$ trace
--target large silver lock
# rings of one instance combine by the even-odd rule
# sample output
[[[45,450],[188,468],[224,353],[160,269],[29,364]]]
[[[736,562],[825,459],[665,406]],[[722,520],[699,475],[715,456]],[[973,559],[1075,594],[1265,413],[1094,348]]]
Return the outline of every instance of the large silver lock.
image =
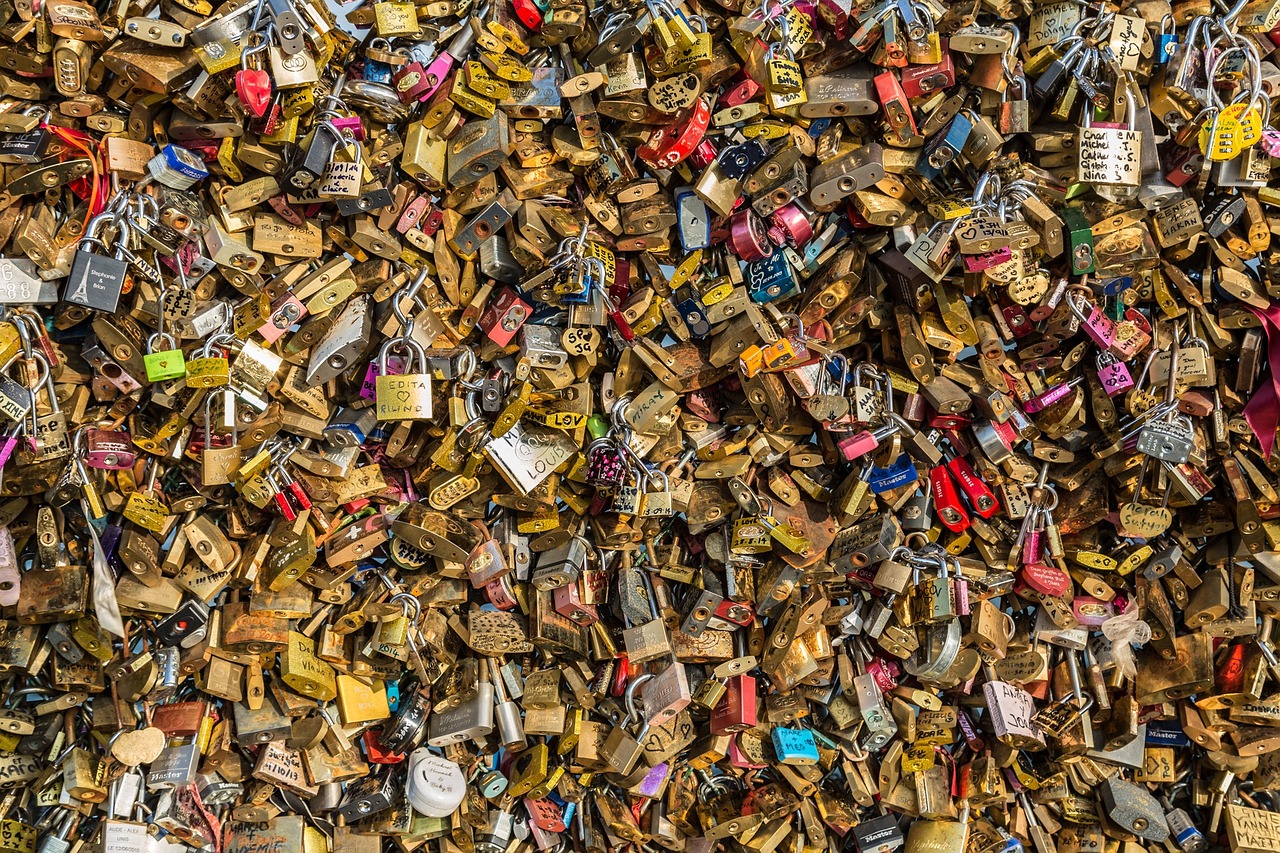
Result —
[[[1162,461],[1177,465],[1187,461],[1193,444],[1193,430],[1190,418],[1185,415],[1171,421],[1153,421],[1144,426],[1138,435],[1137,450]]]

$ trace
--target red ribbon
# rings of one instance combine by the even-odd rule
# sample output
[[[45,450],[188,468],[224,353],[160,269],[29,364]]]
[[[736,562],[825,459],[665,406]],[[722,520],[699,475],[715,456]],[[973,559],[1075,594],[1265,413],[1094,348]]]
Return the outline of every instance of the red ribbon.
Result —
[[[1265,458],[1269,460],[1274,448],[1277,429],[1280,425],[1280,379],[1277,375],[1274,365],[1280,364],[1280,304],[1273,301],[1265,310],[1246,305],[1261,321],[1268,343],[1268,370],[1271,380],[1262,382],[1244,408],[1245,419],[1257,437]]]

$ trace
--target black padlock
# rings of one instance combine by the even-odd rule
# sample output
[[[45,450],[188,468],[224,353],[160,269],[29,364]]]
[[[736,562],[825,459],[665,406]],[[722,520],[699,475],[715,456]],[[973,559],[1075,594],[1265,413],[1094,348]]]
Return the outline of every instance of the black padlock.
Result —
[[[1206,195],[1202,209],[1202,218],[1205,230],[1210,237],[1217,238],[1221,236],[1241,219],[1244,214],[1246,203],[1245,197],[1238,194],[1215,193]]]
[[[50,138],[49,130],[43,126],[27,132],[14,134],[6,134],[0,141],[0,164],[28,164],[40,162],[44,157]]]
[[[104,214],[94,218],[90,223],[74,257],[63,295],[64,301],[109,313],[115,313],[129,267],[128,262],[121,258],[93,253],[92,247],[99,246],[105,250],[108,246],[100,239],[99,234],[110,218]]]
[[[352,822],[390,808],[399,791],[399,786],[391,773],[387,772],[380,776],[368,776],[358,780],[348,787],[344,801],[335,811],[347,821]]]
[[[1076,57],[1084,47],[1083,41],[1073,46],[1061,57],[1052,61],[1047,69],[1036,80],[1033,86],[1034,93],[1041,99],[1048,100],[1056,91],[1066,78],[1068,70],[1073,64]]]
[[[903,845],[904,837],[896,817],[890,813],[860,823],[852,829],[854,845],[858,853],[890,853]]]
[[[720,168],[726,176],[732,179],[741,178],[765,161],[770,155],[769,148],[759,139],[753,139],[741,144],[732,146],[723,150],[719,157]]]
[[[932,288],[933,282],[925,272],[914,264],[901,252],[893,249],[884,252],[875,259],[886,280],[894,290],[898,299],[908,305],[916,313],[921,310],[920,294]]]
[[[357,198],[341,199],[335,199],[341,215],[350,216],[388,207],[392,204],[393,200],[390,190],[384,187],[374,187],[363,191]]]
[[[190,647],[198,643],[205,633],[208,621],[208,607],[201,601],[192,599],[184,602],[175,612],[156,625],[155,631],[157,640],[161,645]]]
[[[321,177],[332,158],[334,150],[340,139],[330,124],[320,123],[303,145],[295,146],[294,156],[287,159],[285,167],[285,177],[287,185],[300,189],[308,188]]]

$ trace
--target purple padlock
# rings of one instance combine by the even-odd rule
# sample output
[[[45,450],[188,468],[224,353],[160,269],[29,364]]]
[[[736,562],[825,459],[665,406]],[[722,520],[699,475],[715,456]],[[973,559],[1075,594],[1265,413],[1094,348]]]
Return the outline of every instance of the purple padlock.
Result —
[[[1134,381],[1126,364],[1109,352],[1102,352],[1096,357],[1097,375],[1103,388],[1109,397],[1114,397],[1134,387]]]
[[[376,381],[380,373],[378,360],[374,359],[369,364],[359,392],[361,398],[371,400],[375,399],[376,393]],[[387,363],[388,369],[388,375],[399,375],[404,372],[404,358],[392,355],[388,357]]]
[[[670,769],[667,763],[663,762],[649,770],[640,782],[639,795],[643,797],[654,798],[661,796],[666,783],[669,779]]]

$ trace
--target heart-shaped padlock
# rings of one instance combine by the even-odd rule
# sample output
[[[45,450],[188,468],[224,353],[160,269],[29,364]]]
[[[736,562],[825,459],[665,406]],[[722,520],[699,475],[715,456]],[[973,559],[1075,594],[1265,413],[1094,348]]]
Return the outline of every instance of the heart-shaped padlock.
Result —
[[[256,118],[261,118],[266,112],[271,98],[272,82],[269,74],[263,69],[240,69],[235,76],[235,84],[237,94],[245,108]]]

